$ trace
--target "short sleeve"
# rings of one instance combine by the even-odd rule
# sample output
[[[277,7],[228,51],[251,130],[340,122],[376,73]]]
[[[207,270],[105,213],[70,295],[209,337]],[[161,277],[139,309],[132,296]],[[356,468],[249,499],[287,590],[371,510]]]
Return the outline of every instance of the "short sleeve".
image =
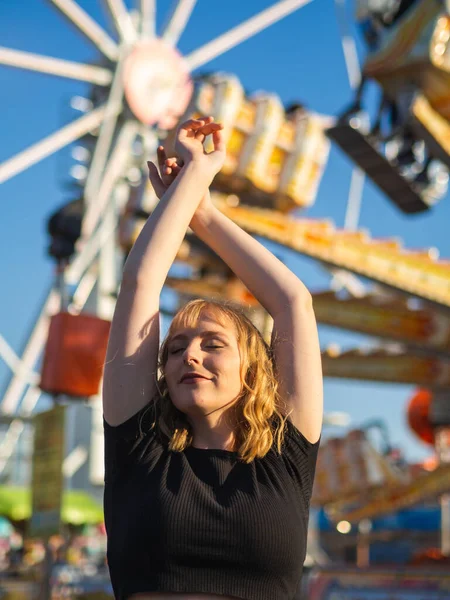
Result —
[[[286,424],[284,442],[282,453],[283,458],[291,477],[298,486],[308,505],[311,498],[318,452],[320,444],[320,437],[317,442],[312,443],[287,419]]]
[[[153,402],[146,405],[134,415],[124,422],[117,426],[110,426],[103,417],[105,452],[105,483],[111,481],[135,463],[139,454],[139,447],[144,440],[147,440],[154,435],[154,426],[155,414]]]

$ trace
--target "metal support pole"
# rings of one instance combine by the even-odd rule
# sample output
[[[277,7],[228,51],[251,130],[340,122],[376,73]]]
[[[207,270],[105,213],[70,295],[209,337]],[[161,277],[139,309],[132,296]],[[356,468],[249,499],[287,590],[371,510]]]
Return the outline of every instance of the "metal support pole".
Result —
[[[370,533],[372,529],[372,522],[368,519],[362,519],[358,524],[357,544],[356,555],[357,568],[367,568],[370,564]]]
[[[450,557],[450,494],[447,493],[440,497],[441,515],[441,551],[444,556]],[[435,443],[436,451],[440,464],[446,464],[450,463],[450,427],[446,426],[436,428],[435,435]],[[436,403],[442,398],[435,397],[433,401]],[[448,398],[444,398],[448,401]]]
[[[450,494],[446,494],[441,497],[441,551],[444,556],[450,557]]]

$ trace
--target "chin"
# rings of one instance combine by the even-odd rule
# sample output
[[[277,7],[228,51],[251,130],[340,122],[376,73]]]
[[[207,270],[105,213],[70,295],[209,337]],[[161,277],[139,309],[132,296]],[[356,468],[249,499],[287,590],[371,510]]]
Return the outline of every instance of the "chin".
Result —
[[[180,411],[185,412],[191,409],[199,408],[199,409],[208,407],[211,403],[211,401],[200,394],[190,392],[192,393],[177,394],[172,400],[173,405]]]

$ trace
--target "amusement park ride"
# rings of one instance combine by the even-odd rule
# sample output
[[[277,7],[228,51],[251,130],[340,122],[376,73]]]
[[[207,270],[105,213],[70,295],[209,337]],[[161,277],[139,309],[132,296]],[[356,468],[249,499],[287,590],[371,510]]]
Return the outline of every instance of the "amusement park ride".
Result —
[[[114,40],[73,0],[49,0],[101,53],[97,65],[80,64],[0,47],[0,64],[90,82],[90,95],[83,103],[83,116],[0,165],[0,183],[19,174],[26,168],[75,141],[78,155],[85,157],[86,173],[80,180],[78,197],[54,214],[49,223],[50,253],[57,262],[57,276],[0,405],[3,415],[15,417],[0,444],[0,472],[4,469],[24,428],[21,419],[32,415],[41,392],[77,398],[90,396],[93,406],[99,406],[98,392],[109,322],[113,313],[123,260],[157,201],[147,180],[146,161],[154,155],[159,142],[170,147],[177,122],[189,115],[211,114],[226,126],[227,161],[211,187],[214,203],[246,231],[312,258],[332,271],[343,284],[341,292],[326,290],[313,295],[318,322],[380,338],[377,350],[338,352],[332,348],[323,350],[324,376],[331,377],[416,384],[450,407],[450,262],[439,258],[435,249],[407,250],[398,239],[373,239],[366,230],[337,229],[331,221],[300,218],[297,211],[314,203],[332,139],[404,213],[427,211],[447,193],[450,152],[450,20],[446,3],[439,0],[356,0],[357,17],[369,49],[353,105],[336,120],[296,105],[286,109],[274,92],[247,96],[237,77],[228,74],[192,75],[214,58],[306,4],[308,0],[283,0],[184,57],[175,48],[194,8],[195,0],[179,0],[162,34],[155,34],[154,0],[141,0],[130,13],[122,0],[103,0],[116,26],[119,41]],[[394,509],[397,504],[381,498],[401,484],[403,504],[450,491],[450,467],[443,465],[431,474],[423,474],[420,485],[399,476],[382,457],[373,458],[363,432],[354,432],[345,443],[333,442],[322,449],[313,503],[329,506],[336,518],[358,519]],[[167,286],[177,293],[179,305],[192,296],[225,298],[243,306],[267,336],[271,323],[251,293],[189,231],[177,257],[189,275],[168,277]],[[363,105],[363,92],[368,82],[376,83],[383,99],[372,123]],[[370,483],[362,455],[378,462],[379,476]],[[450,427],[450,412],[433,410],[435,427]],[[340,456],[350,458],[351,469],[343,472]],[[359,277],[378,284],[371,290],[359,281]],[[41,378],[33,372],[43,355]],[[334,466],[340,466],[330,481]]]

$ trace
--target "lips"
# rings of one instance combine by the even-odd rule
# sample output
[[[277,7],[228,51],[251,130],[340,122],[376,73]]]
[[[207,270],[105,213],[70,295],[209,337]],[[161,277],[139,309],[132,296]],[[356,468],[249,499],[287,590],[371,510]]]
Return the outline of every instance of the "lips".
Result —
[[[186,382],[195,381],[200,379],[207,380],[207,378],[199,374],[187,374],[182,376],[180,383]]]

